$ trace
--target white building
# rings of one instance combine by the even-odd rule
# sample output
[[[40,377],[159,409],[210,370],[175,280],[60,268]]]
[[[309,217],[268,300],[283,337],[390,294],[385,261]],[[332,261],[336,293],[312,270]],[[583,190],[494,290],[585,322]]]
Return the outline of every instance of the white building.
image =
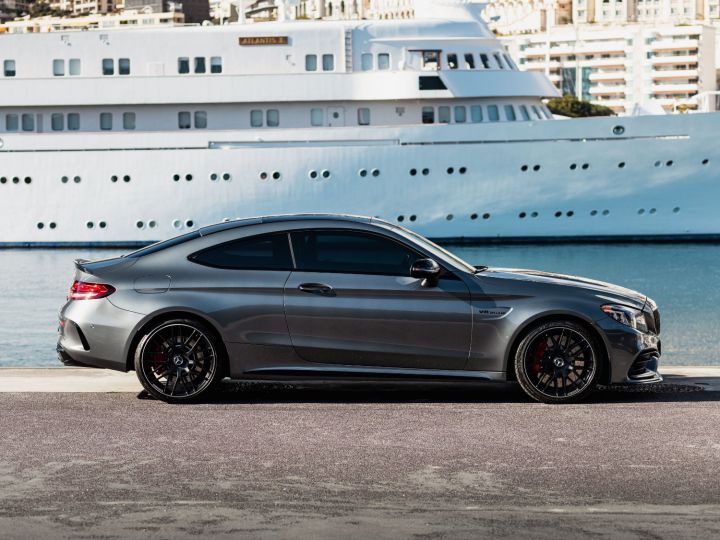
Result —
[[[54,17],[50,16],[35,18],[26,17],[0,24],[0,32],[11,33],[33,33],[56,32],[75,30],[108,29],[113,28],[133,28],[151,26],[180,26],[184,24],[184,16],[183,12],[159,13],[148,13],[133,11],[127,11],[117,14],[94,14],[78,17]]]
[[[647,108],[660,105],[667,111],[697,108],[696,94],[716,89],[715,54],[715,28],[703,25],[681,26],[632,24],[603,27],[587,26],[554,27],[551,32],[503,39],[504,44],[524,70],[544,72],[563,94],[573,94],[579,98],[607,106],[619,113],[631,113],[637,103]]]

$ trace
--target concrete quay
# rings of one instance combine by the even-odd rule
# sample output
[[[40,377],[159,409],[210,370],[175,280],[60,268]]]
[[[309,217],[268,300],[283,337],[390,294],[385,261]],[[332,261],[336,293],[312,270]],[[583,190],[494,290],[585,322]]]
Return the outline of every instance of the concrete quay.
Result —
[[[666,383],[640,391],[619,388],[599,391],[585,404],[552,407],[530,402],[514,384],[320,384],[246,383],[226,384],[214,399],[197,405],[172,406],[143,397],[133,375],[64,368],[0,371],[0,538],[312,538],[389,539],[402,538],[653,539],[720,538],[720,368],[666,367]]]

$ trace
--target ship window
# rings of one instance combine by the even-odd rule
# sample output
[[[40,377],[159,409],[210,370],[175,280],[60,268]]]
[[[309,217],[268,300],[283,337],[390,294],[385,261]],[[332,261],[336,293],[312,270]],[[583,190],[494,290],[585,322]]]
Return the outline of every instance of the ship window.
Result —
[[[268,109],[266,115],[266,122],[268,127],[278,127],[280,123],[279,116],[279,109]]]
[[[499,120],[499,113],[498,106],[496,105],[489,105],[488,108],[488,113],[489,121],[494,122],[500,121]]]
[[[450,110],[450,106],[439,106],[438,109],[438,123],[450,123],[451,119]]]
[[[543,119],[538,109],[534,104],[532,107],[532,110],[538,119],[542,120]]]
[[[51,127],[53,131],[62,131],[64,128],[64,115],[61,113],[53,113],[51,116]]]
[[[366,125],[370,125],[371,121],[370,108],[358,108],[358,124],[366,126]]]
[[[311,126],[324,126],[324,113],[323,109],[319,108],[312,108],[311,111]]]
[[[530,119],[529,113],[526,105],[520,105],[519,110],[520,108],[521,115],[523,120],[525,121],[529,121]]]
[[[186,74],[190,72],[190,67],[189,58],[185,57],[179,57],[178,60],[178,73],[181,74]]]
[[[453,70],[458,69],[458,59],[457,54],[451,53],[447,55],[447,61],[449,69]]]
[[[553,119],[552,113],[550,112],[548,108],[543,106],[541,109],[545,115],[545,117],[549,120]]]
[[[64,60],[60,59],[56,59],[54,60],[53,61],[53,75],[56,76],[64,76],[65,72],[65,64]]]
[[[118,74],[121,75],[129,75],[130,73],[130,59],[126,58],[122,58],[118,59]]]
[[[34,131],[35,127],[35,118],[33,114],[22,114],[21,119],[22,131]]]
[[[112,130],[112,113],[104,112],[100,114],[100,130]]]
[[[210,72],[214,74],[222,73],[222,58],[218,56],[214,56],[210,58]]]
[[[195,57],[194,60],[194,72],[197,73],[205,73],[206,71],[206,62],[204,57]]]
[[[516,70],[518,69],[517,66],[510,56],[509,54],[504,54],[504,57],[507,65],[509,69]]]
[[[516,114],[513,106],[511,105],[506,105],[504,106],[505,116],[507,121],[514,121],[518,118],[516,118]]]
[[[70,59],[69,62],[69,75],[72,76],[77,76],[81,75],[81,60],[79,59]]]
[[[505,69],[501,56],[497,53],[494,53],[493,56],[496,62],[498,69]]]
[[[136,114],[133,112],[124,112],[123,115],[123,129],[128,130],[134,130],[136,127]]]
[[[440,51],[422,51],[422,63],[423,70],[438,70],[440,66]]]
[[[471,118],[472,123],[479,123],[483,121],[483,117],[482,108],[480,105],[470,106]]]
[[[80,120],[79,113],[69,113],[67,116],[67,126],[68,130],[79,130],[80,126]]]
[[[465,57],[465,68],[468,69],[475,69],[475,59],[473,54],[465,54],[464,59]]]
[[[4,75],[7,77],[14,77],[16,74],[16,65],[15,60],[5,60],[4,63]]]
[[[334,55],[332,54],[325,54],[322,56],[323,70],[324,71],[334,71],[335,67],[334,60]]]
[[[423,107],[422,112],[422,124],[431,124],[435,122],[435,114],[434,107]]]
[[[305,60],[305,67],[306,71],[317,71],[317,55],[306,55]]]
[[[186,111],[182,111],[178,113],[178,125],[179,129],[191,129],[191,116],[190,112]]]
[[[369,53],[364,53],[361,57],[361,67],[362,71],[371,71],[373,68],[374,58],[373,54]]]
[[[6,131],[18,131],[19,127],[19,118],[17,114],[6,114]]]
[[[106,58],[102,60],[102,74],[105,76],[110,75],[114,75],[114,60],[111,58]]]
[[[480,58],[484,68],[486,69],[490,69],[490,65],[488,56],[485,54],[480,54]]]
[[[194,127],[197,129],[203,129],[207,128],[207,111],[194,111]]]
[[[262,127],[263,125],[263,111],[261,110],[252,110],[250,115],[251,119],[251,127]]]
[[[389,53],[382,53],[378,55],[378,69],[381,70],[389,70],[390,68],[390,57]]]
[[[467,120],[467,111],[465,106],[455,106],[454,111],[455,123],[465,123]]]

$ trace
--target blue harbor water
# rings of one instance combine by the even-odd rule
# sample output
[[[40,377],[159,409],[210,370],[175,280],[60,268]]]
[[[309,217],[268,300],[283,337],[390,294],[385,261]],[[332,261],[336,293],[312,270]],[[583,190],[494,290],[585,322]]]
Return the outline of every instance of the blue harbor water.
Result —
[[[467,246],[450,246],[451,250],[472,263],[499,267],[530,268],[579,275],[616,283],[648,294],[660,304],[663,320],[663,364],[720,365],[720,245],[704,244],[634,244],[584,245],[562,244],[558,245]],[[99,259],[120,252],[104,250],[0,250],[0,367],[60,366],[54,351],[55,347],[58,309],[63,302],[74,272],[73,258]]]

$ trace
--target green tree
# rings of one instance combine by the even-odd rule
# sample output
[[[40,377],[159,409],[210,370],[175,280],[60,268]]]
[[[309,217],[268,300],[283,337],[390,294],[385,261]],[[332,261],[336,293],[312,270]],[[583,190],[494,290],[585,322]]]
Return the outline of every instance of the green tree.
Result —
[[[592,104],[586,101],[580,100],[571,95],[565,95],[559,98],[554,98],[548,101],[547,105],[552,113],[573,118],[582,117],[607,116],[611,116],[615,114],[610,108],[599,105]]]

